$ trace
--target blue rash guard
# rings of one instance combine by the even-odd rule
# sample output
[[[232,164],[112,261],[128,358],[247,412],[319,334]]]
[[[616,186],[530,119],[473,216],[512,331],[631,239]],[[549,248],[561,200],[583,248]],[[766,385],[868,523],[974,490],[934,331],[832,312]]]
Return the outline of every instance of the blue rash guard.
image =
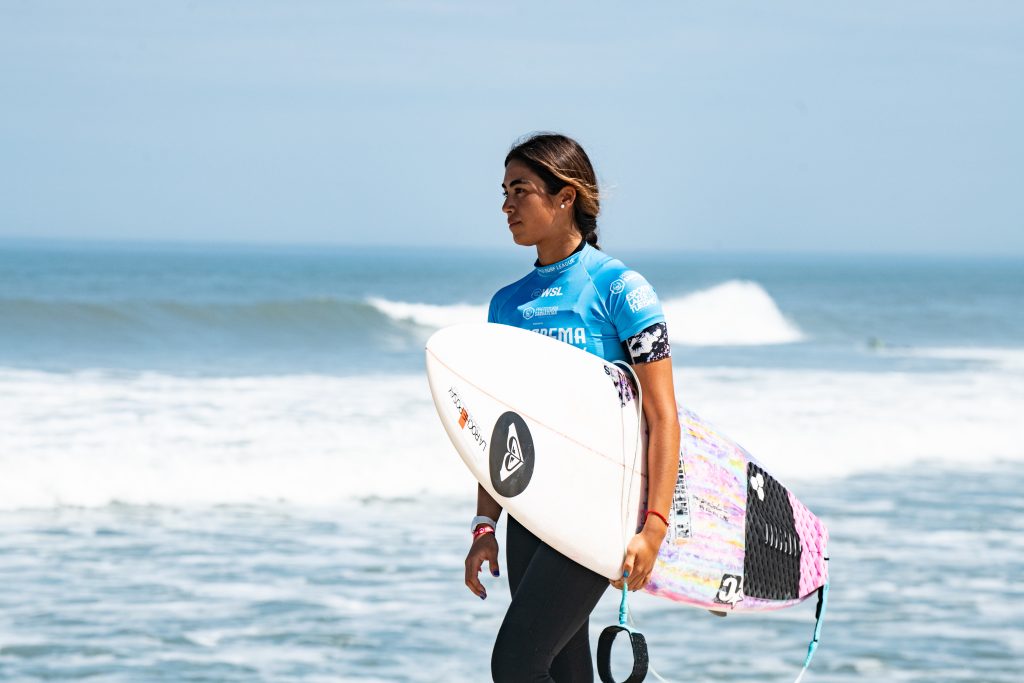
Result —
[[[660,302],[652,286],[639,274],[629,269],[621,262],[584,242],[567,258],[546,266],[536,265],[533,271],[521,279],[499,290],[489,303],[488,322],[510,325],[553,337],[610,361],[649,362],[670,356],[665,319]]]
[[[544,266],[537,264],[530,274],[498,291],[491,300],[487,321],[522,328],[553,337],[610,361],[650,362],[671,356],[664,313],[654,290],[643,277],[583,241],[574,252],[562,261]],[[507,568],[512,599],[496,639],[491,664],[493,681],[594,681],[589,641],[589,615],[608,586],[608,579],[576,563],[547,545],[510,516],[506,541]]]

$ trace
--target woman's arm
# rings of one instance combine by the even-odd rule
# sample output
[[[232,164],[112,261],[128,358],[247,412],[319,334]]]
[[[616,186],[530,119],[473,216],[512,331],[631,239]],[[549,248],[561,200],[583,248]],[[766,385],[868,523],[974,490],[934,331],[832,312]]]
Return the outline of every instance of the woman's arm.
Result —
[[[494,533],[485,533],[475,538],[465,560],[465,583],[471,591],[482,599],[486,599],[486,590],[479,580],[478,576],[484,561],[488,562],[493,576],[499,576],[498,553],[498,547]],[[477,516],[485,516],[497,521],[503,508],[489,494],[482,486],[478,484],[477,501]]]
[[[652,362],[634,364],[633,369],[639,380],[643,395],[643,410],[648,426],[647,464],[648,468],[648,508],[668,518],[677,477],[679,464],[680,432],[674,392],[671,358],[666,357]],[[628,544],[623,570],[628,573],[627,584],[630,590],[637,590],[644,587],[648,581],[659,549],[667,531],[666,523],[653,514],[648,516],[643,528]],[[622,581],[612,581],[614,587],[621,588]]]
[[[489,493],[484,489],[482,485],[478,484],[477,499],[477,516],[485,516],[497,521],[502,511],[501,505],[491,497]]]

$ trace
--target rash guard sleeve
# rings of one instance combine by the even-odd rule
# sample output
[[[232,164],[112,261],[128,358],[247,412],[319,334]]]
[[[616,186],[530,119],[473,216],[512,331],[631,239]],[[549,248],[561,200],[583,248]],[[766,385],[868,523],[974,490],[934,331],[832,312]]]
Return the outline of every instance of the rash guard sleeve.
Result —
[[[635,271],[623,269],[619,272],[614,271],[602,278],[606,282],[607,310],[617,331],[620,341],[624,342],[652,325],[666,322],[660,301],[654,289],[644,277]]]

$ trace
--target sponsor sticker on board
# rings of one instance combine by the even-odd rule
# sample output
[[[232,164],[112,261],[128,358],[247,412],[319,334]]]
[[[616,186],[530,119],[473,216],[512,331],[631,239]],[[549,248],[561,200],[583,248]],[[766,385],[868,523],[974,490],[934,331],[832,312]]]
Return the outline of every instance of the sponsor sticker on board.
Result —
[[[523,418],[514,412],[509,411],[504,413],[498,418],[492,431],[489,458],[491,484],[499,495],[509,498],[516,496],[523,492],[529,484],[534,470],[534,446],[531,433]]]

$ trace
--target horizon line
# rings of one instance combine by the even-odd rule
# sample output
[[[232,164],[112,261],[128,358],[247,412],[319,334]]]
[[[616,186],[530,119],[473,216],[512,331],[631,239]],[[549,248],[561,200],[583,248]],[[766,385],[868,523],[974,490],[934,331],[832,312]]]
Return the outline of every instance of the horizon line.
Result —
[[[260,250],[279,248],[289,250],[320,249],[390,250],[409,251],[417,249],[446,250],[457,252],[497,252],[510,246],[468,245],[439,245],[435,243],[410,243],[392,244],[313,240],[286,241],[270,239],[211,239],[150,237],[109,237],[105,236],[81,237],[0,235],[0,245],[52,246],[115,247],[140,247],[178,249],[198,248]],[[908,258],[947,258],[1015,260],[1024,258],[1024,252],[944,250],[909,251],[900,249],[884,250],[855,250],[831,248],[796,249],[697,247],[631,246],[617,247],[616,251],[638,254],[652,253],[678,255],[823,256],[901,257]]]

